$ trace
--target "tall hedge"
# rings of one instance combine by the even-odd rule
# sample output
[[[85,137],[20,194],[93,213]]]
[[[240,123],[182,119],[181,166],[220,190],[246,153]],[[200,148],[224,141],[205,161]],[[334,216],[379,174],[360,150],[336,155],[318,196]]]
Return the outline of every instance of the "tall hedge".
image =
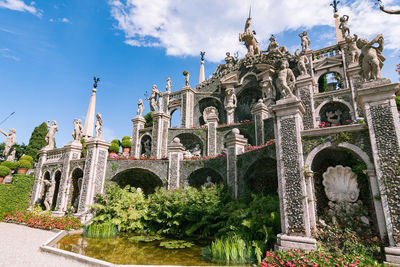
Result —
[[[45,139],[46,134],[47,136],[47,126],[45,122],[42,123],[42,124],[38,126],[34,129],[30,138],[29,143],[26,149],[25,154],[29,155],[30,156],[36,161],[38,158],[38,151],[48,144],[46,143]]]
[[[29,203],[34,182],[34,176],[18,175],[14,175],[13,179],[11,184],[0,184],[0,221],[2,220],[5,213],[9,213],[14,211],[23,210],[27,209],[29,207]]]

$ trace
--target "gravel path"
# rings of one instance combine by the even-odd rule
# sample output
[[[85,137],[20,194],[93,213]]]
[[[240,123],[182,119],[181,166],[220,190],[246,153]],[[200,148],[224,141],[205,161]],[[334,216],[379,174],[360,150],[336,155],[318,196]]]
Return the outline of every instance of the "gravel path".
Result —
[[[0,223],[0,266],[19,267],[62,267],[66,266],[71,267],[75,267],[92,266],[86,264],[80,263],[74,260],[68,259],[48,253],[39,251],[39,247],[48,240],[53,237],[56,233],[54,232],[36,229],[20,225],[5,223]]]

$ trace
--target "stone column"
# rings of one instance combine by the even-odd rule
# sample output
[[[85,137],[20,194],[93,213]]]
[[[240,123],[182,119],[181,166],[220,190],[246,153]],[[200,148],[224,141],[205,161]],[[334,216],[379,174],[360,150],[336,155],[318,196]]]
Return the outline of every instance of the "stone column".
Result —
[[[391,263],[400,264],[400,163],[400,127],[399,116],[395,100],[395,93],[399,91],[400,87],[400,83],[393,84],[387,78],[374,81],[364,83],[357,91],[357,98],[363,109],[367,122],[376,173],[377,181],[379,188],[388,239],[389,243],[389,247],[385,248],[386,260]]]
[[[264,105],[263,99],[259,99],[257,104],[255,105],[254,106],[251,112],[252,112],[253,118],[255,125],[255,133],[256,145],[258,146],[264,144],[266,141],[264,137],[264,120],[271,117],[270,111],[265,104]]]
[[[302,103],[305,108],[305,113],[303,117],[303,121],[304,129],[310,129],[318,127],[318,123],[315,116],[315,110],[313,97],[314,95],[313,91],[314,85],[314,81],[312,77],[308,75],[304,76],[301,76],[297,78],[296,84],[297,92],[297,96],[301,99]]]
[[[62,175],[60,181],[58,193],[56,206],[56,210],[51,214],[54,216],[62,216],[64,215],[68,205],[67,200],[68,202],[68,185],[71,178],[70,175],[70,161],[73,160],[79,159],[81,154],[82,148],[82,144],[78,141],[73,141],[68,144],[64,147],[64,151]]]
[[[239,184],[237,172],[237,166],[236,164],[237,160],[237,156],[244,153],[244,147],[247,143],[247,139],[242,135],[240,135],[240,130],[235,127],[227,137],[225,142],[227,147],[227,184],[233,196],[237,198],[239,194]]]
[[[157,112],[153,114],[153,124],[152,139],[151,156],[160,159],[158,158],[166,157],[167,155],[167,147],[168,131],[170,120],[170,116],[167,114],[163,112]]]
[[[209,114],[206,118],[204,118],[207,123],[208,130],[207,135],[207,155],[210,156],[215,156],[218,154],[217,151],[217,128],[219,120],[218,115],[214,113],[213,114]]]
[[[183,159],[183,153],[185,149],[183,145],[180,143],[180,139],[176,137],[177,138],[174,138],[173,142],[168,145],[169,170],[168,171],[168,189],[171,190],[175,189],[180,187],[180,163]]]
[[[364,117],[362,110],[358,108],[357,102],[355,101],[356,97],[356,89],[361,79],[360,73],[361,69],[357,63],[351,65],[350,64],[346,70],[349,86],[351,90],[352,102],[353,107],[354,111],[354,118]]]
[[[84,222],[90,219],[90,214],[88,214],[89,209],[89,205],[94,204],[94,200],[97,193],[103,193],[103,189],[105,177],[106,167],[108,148],[111,145],[100,138],[95,137],[88,140],[86,144],[88,149],[87,156],[85,162],[84,172],[83,177],[82,184],[79,201],[78,213],[74,216],[81,217]]]
[[[140,152],[141,154],[140,147],[140,137],[139,133],[141,129],[143,129],[146,122],[146,121],[143,117],[139,115],[132,119],[133,124],[132,139],[131,156],[135,157],[136,158],[140,158]]]
[[[282,233],[278,235],[276,249],[284,250],[291,249],[300,249],[309,250],[316,249],[316,240],[311,237],[311,225],[310,221],[315,221],[310,218],[307,191],[307,187],[304,175],[304,163],[301,139],[302,121],[302,117],[305,111],[301,101],[295,97],[279,100],[272,108],[276,115],[276,128],[275,128],[278,177],[278,187],[279,195]]]
[[[42,188],[43,184],[43,180],[42,175],[43,175],[42,170],[43,165],[46,161],[47,155],[47,149],[43,149],[38,152],[39,156],[38,163],[36,164],[35,173],[34,172],[35,179],[32,193],[30,205],[29,209],[32,209],[37,200],[41,197],[40,195]]]
[[[193,126],[193,122],[194,102],[194,97],[195,91],[189,87],[187,86],[181,90],[182,94],[182,105],[181,112],[182,120],[181,125],[185,127],[185,128],[189,128]]]

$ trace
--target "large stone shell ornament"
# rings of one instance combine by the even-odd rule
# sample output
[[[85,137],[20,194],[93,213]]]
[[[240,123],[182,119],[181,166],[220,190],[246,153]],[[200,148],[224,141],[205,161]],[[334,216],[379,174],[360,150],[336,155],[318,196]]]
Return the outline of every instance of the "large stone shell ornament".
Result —
[[[323,173],[323,184],[325,188],[325,192],[327,196],[330,201],[339,202],[356,202],[359,195],[359,191],[357,179],[357,175],[348,167],[344,167],[340,165],[335,166],[337,167],[329,167],[325,173]]]

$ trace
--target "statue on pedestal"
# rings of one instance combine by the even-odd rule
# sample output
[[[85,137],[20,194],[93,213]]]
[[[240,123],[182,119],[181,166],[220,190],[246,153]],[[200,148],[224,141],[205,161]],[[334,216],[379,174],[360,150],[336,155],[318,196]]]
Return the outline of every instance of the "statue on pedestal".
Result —
[[[297,49],[295,53],[295,56],[298,57],[298,61],[297,66],[300,73],[300,76],[307,76],[308,74],[307,65],[310,64],[310,61],[307,56],[306,56],[304,51],[300,52],[300,54],[297,54],[297,51],[300,49]]]
[[[58,130],[58,126],[55,120],[53,120],[51,126],[49,121],[48,120],[46,124],[48,128],[48,132],[45,137],[45,141],[48,143],[47,148],[52,149],[54,149],[55,145],[55,134]]]
[[[15,158],[15,150],[13,147],[16,143],[16,130],[14,129],[10,129],[9,133],[7,134],[4,130],[0,129],[0,133],[1,133],[6,136],[6,140],[4,149],[3,154],[4,160],[7,161],[11,161],[13,162]]]
[[[172,84],[171,79],[169,76],[167,79],[166,89],[167,90],[165,91],[170,93],[171,92]]]
[[[74,141],[79,141],[79,143],[81,139],[83,134],[83,128],[81,123],[82,123],[81,119],[76,119],[76,117],[73,121],[74,127],[74,132],[73,130],[72,136],[74,139]]]
[[[278,72],[278,76],[276,80],[276,86],[280,93],[282,99],[283,98],[289,98],[294,96],[293,92],[295,88],[295,77],[292,70],[289,68],[289,64],[287,60],[282,60],[281,63],[280,69]]]
[[[102,118],[100,113],[97,113],[96,116],[96,120],[97,118],[95,125],[95,129],[96,137],[102,137],[102,125],[103,123]]]
[[[306,51],[310,50],[309,47],[311,42],[308,36],[307,35],[307,31],[303,31],[303,32],[299,34],[299,36],[301,39],[301,43],[302,51]]]
[[[51,180],[44,179],[45,191],[45,200],[44,198],[45,211],[47,211],[51,209],[51,207],[54,191],[54,185],[55,185],[54,181],[49,181]]]
[[[141,99],[139,99],[138,104],[137,114],[138,116],[142,116],[142,114],[145,108],[143,103]]]
[[[159,97],[162,96],[161,92],[158,90],[156,85],[153,85],[152,88],[152,92],[150,97],[149,98],[145,98],[146,100],[150,100],[150,109],[152,112],[157,110],[157,102],[158,104],[157,98],[161,98]]]
[[[251,27],[251,17],[248,17],[245,24],[244,33],[239,34],[239,40],[240,42],[244,42],[246,47],[248,51],[247,55],[252,56],[260,54],[260,50],[257,39],[255,37],[255,31],[251,30],[250,25]]]
[[[347,15],[342,15],[344,16],[340,17],[340,22],[339,29],[341,29],[342,33],[342,37],[344,38],[349,35],[350,35],[350,29],[348,25],[349,16]]]
[[[361,75],[365,81],[380,79],[381,75],[380,72],[383,66],[383,62],[385,58],[382,53],[384,46],[384,39],[382,34],[378,34],[371,42],[364,38],[359,38],[356,43],[358,48],[361,49],[361,54],[359,58],[359,64],[361,68]],[[377,47],[373,46],[376,42],[379,46]]]
[[[352,38],[350,35],[349,35],[345,37],[345,40],[347,44],[347,49],[346,47],[347,54],[350,59],[350,64],[358,63],[360,54],[360,50],[357,46],[356,42],[358,38],[358,37],[355,33]]]
[[[189,73],[186,69],[183,73],[183,74],[185,77],[185,85],[186,87],[190,87],[189,81],[189,77],[190,77]]]

